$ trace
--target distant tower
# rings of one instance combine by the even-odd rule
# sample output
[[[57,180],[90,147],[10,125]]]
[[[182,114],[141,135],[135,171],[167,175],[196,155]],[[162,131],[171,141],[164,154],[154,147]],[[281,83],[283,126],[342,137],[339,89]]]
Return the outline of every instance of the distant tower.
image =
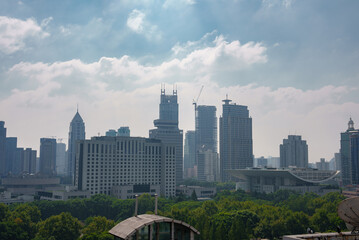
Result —
[[[52,176],[56,175],[56,139],[48,138],[41,138],[40,141],[40,174],[48,176]]]
[[[351,170],[352,184],[359,184],[359,131],[354,131],[350,136],[350,148],[351,166]]]
[[[8,173],[10,172],[15,175],[16,169],[21,169],[17,172],[20,172],[22,168],[21,163],[17,164],[15,160],[17,144],[17,138],[15,137],[7,137],[6,140],[6,172]]]
[[[301,136],[292,135],[288,135],[288,139],[283,139],[283,144],[280,145],[280,167],[287,167],[292,166],[306,168],[308,167],[308,146],[305,140],[302,140]]]
[[[121,127],[118,129],[117,136],[125,136],[129,137],[130,135],[130,128],[128,126],[124,126],[122,127]]]
[[[67,174],[66,169],[66,144],[61,142],[59,142],[57,143],[56,156],[56,171],[58,175],[65,175]]]
[[[179,183],[183,181],[183,131],[178,128],[178,111],[177,94],[177,90],[173,90],[173,95],[165,95],[165,89],[161,89],[161,94],[159,110],[159,119],[153,121],[156,128],[149,131],[149,137],[152,138],[161,140],[165,144],[175,144],[176,165],[175,169],[176,179],[176,183]]]
[[[82,118],[77,109],[77,111],[70,124],[69,130],[68,147],[68,156],[66,169],[67,171],[67,175],[73,177],[74,175],[75,166],[76,148],[76,144],[77,140],[84,140],[85,138],[85,124]]]
[[[185,135],[184,154],[184,168],[185,174],[184,172],[185,177],[190,178],[196,177],[195,176],[194,170],[195,162],[195,131],[187,131]]]
[[[204,181],[214,181],[215,178],[219,169],[217,169],[218,164],[217,141],[217,127],[216,106],[210,106],[200,105],[196,107],[196,120],[195,124],[196,128],[196,149],[197,169],[198,179]]]
[[[347,185],[352,184],[352,177],[353,171],[352,173],[353,168],[352,166],[353,162],[351,158],[351,138],[350,140],[351,135],[357,133],[359,130],[355,130],[353,121],[350,117],[350,119],[348,123],[348,128],[346,131],[341,133],[340,148],[341,171],[342,185]]]
[[[252,119],[249,115],[248,106],[232,104],[230,99],[226,98],[223,105],[223,112],[220,118],[220,167],[221,181],[224,182],[231,180],[230,175],[224,170],[235,169],[243,169],[249,167],[253,167],[253,151],[252,128]]]
[[[4,121],[0,121],[0,176],[2,176],[6,174],[7,173],[6,170],[6,132],[5,123]]]

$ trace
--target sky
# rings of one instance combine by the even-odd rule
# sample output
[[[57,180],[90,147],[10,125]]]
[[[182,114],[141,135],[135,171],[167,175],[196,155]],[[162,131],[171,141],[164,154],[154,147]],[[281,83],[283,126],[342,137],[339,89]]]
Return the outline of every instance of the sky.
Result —
[[[310,162],[317,162],[323,157],[330,160],[339,149],[341,132],[345,131],[350,117],[359,125],[359,14],[359,1],[292,0],[134,0],[24,1],[0,0],[0,120],[5,121],[7,136],[18,137],[18,146],[39,149],[40,137],[56,137],[67,144],[69,125],[78,108],[86,126],[86,138],[104,134],[109,129],[116,129],[122,126],[130,126],[132,136],[148,137],[148,130],[153,128],[153,120],[158,119],[161,84],[165,85],[166,93],[171,94],[174,88],[178,90],[179,108],[179,127],[185,131],[194,129],[194,109],[192,103],[198,96],[202,85],[203,89],[198,101],[198,105],[216,105],[218,118],[222,111],[222,101],[227,95],[235,103],[248,106],[253,123],[253,148],[255,156],[279,156],[279,146],[289,134],[301,135],[308,144]]]

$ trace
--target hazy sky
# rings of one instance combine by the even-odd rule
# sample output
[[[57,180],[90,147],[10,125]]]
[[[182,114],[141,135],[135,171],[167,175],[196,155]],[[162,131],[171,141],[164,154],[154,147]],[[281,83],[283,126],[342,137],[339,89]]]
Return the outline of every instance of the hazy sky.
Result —
[[[234,102],[248,106],[253,123],[254,156],[279,156],[279,145],[288,134],[300,134],[309,144],[309,162],[315,162],[324,156],[328,161],[339,149],[340,132],[346,130],[350,115],[359,126],[359,13],[359,1],[295,0],[160,0],[47,1],[26,1],[0,0],[0,119],[5,121],[9,136],[17,136],[20,146],[38,149],[41,137],[57,136],[67,143],[69,124],[76,111],[76,104],[86,124],[86,138],[103,133],[108,129],[129,126],[133,136],[148,137],[148,130],[153,128],[153,120],[157,118],[161,83],[166,83],[166,92],[171,93],[175,83],[177,87],[180,107],[180,127],[183,131],[194,129],[194,111],[192,102],[204,85],[199,104],[216,105],[218,118],[222,111],[221,101],[227,94]]]

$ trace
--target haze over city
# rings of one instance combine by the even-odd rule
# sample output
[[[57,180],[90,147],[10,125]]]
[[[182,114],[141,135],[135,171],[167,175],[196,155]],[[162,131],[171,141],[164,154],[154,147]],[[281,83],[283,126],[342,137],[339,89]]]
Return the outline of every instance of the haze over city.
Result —
[[[178,90],[179,112],[179,128],[185,131],[194,129],[194,109],[192,103],[204,85],[198,104],[217,106],[217,117],[222,113],[221,101],[227,96],[238,104],[247,105],[253,121],[253,151],[255,156],[279,156],[279,144],[290,134],[300,134],[309,144],[309,162],[316,162],[322,157],[330,160],[339,149],[340,132],[346,131],[350,116],[359,125],[359,76],[358,17],[357,12],[359,2],[274,0],[252,1],[197,1],[193,0],[171,1],[65,1],[61,3],[44,1],[12,1],[2,0],[0,4],[0,104],[1,120],[5,121],[9,136],[17,137],[20,146],[38,149],[41,137],[55,136],[67,142],[69,124],[78,107],[86,125],[86,137],[104,135],[106,130],[128,125],[131,129],[131,135],[148,137],[148,130],[153,128],[153,120],[158,118],[158,108],[161,84],[165,84],[167,93],[171,93],[174,86]]]

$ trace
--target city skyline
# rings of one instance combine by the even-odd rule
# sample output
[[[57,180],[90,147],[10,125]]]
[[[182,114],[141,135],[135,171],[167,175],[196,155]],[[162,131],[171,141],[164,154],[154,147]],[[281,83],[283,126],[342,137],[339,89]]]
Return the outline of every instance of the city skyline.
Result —
[[[176,84],[179,95],[179,129],[194,130],[194,114],[192,100],[196,98],[203,84],[204,88],[198,104],[212,105],[221,110],[221,100],[227,95],[235,102],[249,107],[253,123],[253,152],[255,156],[279,156],[278,146],[287,135],[301,135],[308,142],[309,162],[318,162],[320,158],[331,159],[340,147],[340,133],[345,131],[349,116],[357,123],[359,119],[359,71],[356,65],[358,61],[358,31],[355,25],[359,18],[355,12],[359,7],[358,1],[335,2],[319,1],[282,1],[278,0],[254,1],[202,2],[193,0],[156,2],[152,1],[109,1],[102,3],[63,2],[55,7],[52,2],[16,1],[5,1],[0,2],[0,59],[2,63],[0,70],[0,104],[1,120],[6,121],[8,137],[18,137],[18,145],[30,147],[39,151],[39,138],[53,136],[67,140],[68,124],[78,104],[86,125],[87,137],[102,135],[114,126],[130,126],[131,135],[146,137],[158,113],[158,94],[161,83],[166,83],[166,89],[172,92],[172,86]]]

